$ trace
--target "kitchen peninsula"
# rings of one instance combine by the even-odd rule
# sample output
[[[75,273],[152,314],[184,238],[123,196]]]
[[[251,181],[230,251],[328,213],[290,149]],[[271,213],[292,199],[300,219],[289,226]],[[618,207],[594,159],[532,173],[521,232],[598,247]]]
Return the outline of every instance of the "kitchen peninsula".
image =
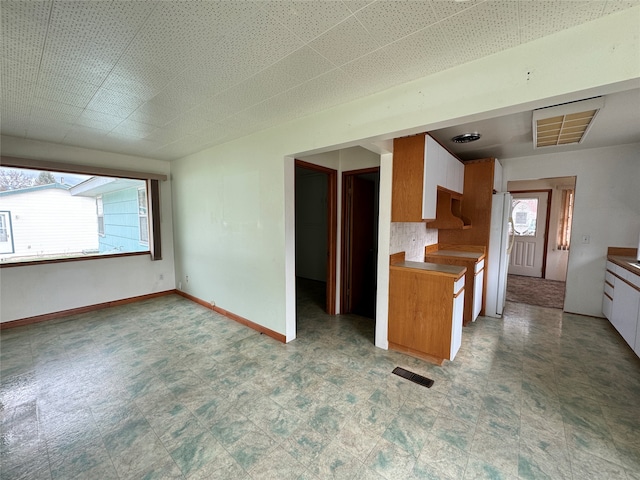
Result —
[[[461,345],[465,289],[465,267],[453,265],[442,265],[433,263],[405,261],[403,251],[390,257],[389,319],[388,330],[389,348],[441,365],[447,360],[453,360]]]

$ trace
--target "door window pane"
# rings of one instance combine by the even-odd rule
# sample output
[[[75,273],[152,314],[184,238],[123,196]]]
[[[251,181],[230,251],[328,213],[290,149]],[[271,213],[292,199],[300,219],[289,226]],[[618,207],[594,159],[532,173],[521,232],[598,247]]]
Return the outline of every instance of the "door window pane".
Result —
[[[519,198],[512,201],[512,207],[513,228],[516,236],[535,236],[537,228],[537,220],[538,198]]]

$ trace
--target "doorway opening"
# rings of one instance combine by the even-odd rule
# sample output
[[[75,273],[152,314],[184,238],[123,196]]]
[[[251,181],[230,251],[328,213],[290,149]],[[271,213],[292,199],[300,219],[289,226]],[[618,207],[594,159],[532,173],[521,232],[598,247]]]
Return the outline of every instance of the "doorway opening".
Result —
[[[338,171],[299,160],[295,160],[295,214],[296,270],[296,283],[305,285],[304,291],[310,296],[309,301],[320,303],[324,311],[333,316],[336,312],[336,227],[337,212],[336,199]]]
[[[560,309],[564,308],[565,286],[571,240],[571,231],[576,181],[576,176],[523,181],[509,181],[507,187],[513,198],[512,210],[514,243],[509,263],[507,287],[507,301],[529,304]]]
[[[379,197],[380,171],[379,167],[343,172],[342,187],[341,292],[341,313],[350,313],[373,319],[375,319],[376,308],[378,236]]]

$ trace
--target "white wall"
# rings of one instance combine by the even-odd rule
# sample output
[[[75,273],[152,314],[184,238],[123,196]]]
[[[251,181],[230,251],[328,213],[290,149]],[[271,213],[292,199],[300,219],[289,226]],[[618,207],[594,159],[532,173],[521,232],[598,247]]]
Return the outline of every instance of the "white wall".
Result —
[[[295,300],[293,248],[294,216],[293,158],[377,141],[417,132],[631,88],[640,76],[640,66],[636,60],[640,49],[636,20],[639,8],[614,15],[397,87],[194,154],[172,163],[177,276],[189,293],[204,299],[215,299],[218,305],[286,336],[288,341],[295,337]],[[377,329],[387,324],[386,309],[380,309],[382,298],[389,294],[379,276]],[[381,168],[381,208],[390,205],[390,193],[386,187],[386,169]],[[383,346],[383,335],[376,330],[376,344]],[[233,185],[234,196],[226,195],[225,185]],[[191,280],[189,284],[183,283],[187,274]],[[384,252],[381,235],[380,256]]]
[[[171,187],[168,180],[160,183],[162,260],[152,262],[147,255],[121,258],[86,260],[52,264],[4,267],[0,271],[0,321],[4,322],[96,304],[174,289],[175,285]],[[2,136],[0,146],[2,155],[30,158],[163,174],[170,175],[170,166],[168,162],[85,149]]]
[[[564,311],[594,316],[602,316],[601,308],[607,247],[611,246],[636,247],[640,228],[640,189],[637,182],[640,177],[640,144],[585,150],[581,151],[502,160],[505,182],[546,177],[577,176],[571,246],[569,255]],[[583,235],[589,235],[590,242],[584,245],[580,240]]]

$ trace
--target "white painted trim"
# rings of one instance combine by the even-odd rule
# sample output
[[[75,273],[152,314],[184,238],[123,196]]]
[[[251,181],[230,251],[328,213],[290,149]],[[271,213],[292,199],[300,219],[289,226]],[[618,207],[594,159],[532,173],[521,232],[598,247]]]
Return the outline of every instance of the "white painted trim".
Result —
[[[378,255],[376,309],[375,344],[378,348],[388,349],[388,307],[389,285],[389,258],[391,230],[391,198],[393,153],[388,153],[380,155],[380,193],[378,237]]]
[[[296,287],[295,252],[295,157],[284,157],[284,218],[285,254],[285,335],[287,343],[296,338]]]

